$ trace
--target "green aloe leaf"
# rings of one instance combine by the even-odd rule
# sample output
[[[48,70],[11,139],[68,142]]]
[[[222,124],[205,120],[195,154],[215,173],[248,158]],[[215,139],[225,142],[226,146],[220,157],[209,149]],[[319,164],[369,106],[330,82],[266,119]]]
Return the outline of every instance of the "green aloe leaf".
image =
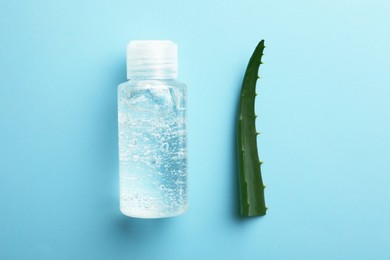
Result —
[[[240,214],[245,217],[250,216],[262,216],[266,214],[266,209],[264,194],[264,186],[261,174],[261,161],[259,160],[257,144],[257,135],[259,134],[256,130],[255,122],[256,118],[255,111],[256,84],[259,77],[258,75],[264,48],[264,40],[261,40],[257,46],[249,61],[244,78],[241,91],[238,117],[237,128],[237,152],[238,162],[239,184],[240,206]]]

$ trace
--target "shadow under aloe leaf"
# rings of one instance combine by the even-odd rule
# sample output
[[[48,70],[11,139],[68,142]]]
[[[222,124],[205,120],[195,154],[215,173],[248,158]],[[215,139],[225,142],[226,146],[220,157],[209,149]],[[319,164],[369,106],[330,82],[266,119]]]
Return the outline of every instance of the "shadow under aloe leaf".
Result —
[[[240,214],[240,207],[238,179],[237,148],[237,144],[236,140],[237,130],[237,120],[239,103],[239,99],[236,99],[234,103],[234,117],[232,123],[231,129],[233,129],[232,134],[229,138],[232,140],[231,155],[231,161],[230,159],[231,164],[230,168],[231,170],[230,174],[231,178],[231,195],[232,215],[235,221],[242,221],[243,219]],[[234,96],[238,97],[241,90],[238,88],[238,93]],[[240,86],[241,82],[242,81],[238,81],[236,85]]]

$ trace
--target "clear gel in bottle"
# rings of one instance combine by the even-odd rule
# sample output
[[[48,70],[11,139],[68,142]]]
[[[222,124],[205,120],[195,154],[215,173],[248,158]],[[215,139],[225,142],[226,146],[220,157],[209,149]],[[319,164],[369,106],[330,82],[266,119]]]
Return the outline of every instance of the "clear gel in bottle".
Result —
[[[120,209],[123,214],[130,217],[145,218],[160,218],[176,216],[185,212],[188,206],[187,183],[187,144],[186,99],[187,91],[185,85],[177,81],[177,45],[171,41],[131,41],[127,47],[127,82],[118,85],[118,121],[119,143],[120,197]]]

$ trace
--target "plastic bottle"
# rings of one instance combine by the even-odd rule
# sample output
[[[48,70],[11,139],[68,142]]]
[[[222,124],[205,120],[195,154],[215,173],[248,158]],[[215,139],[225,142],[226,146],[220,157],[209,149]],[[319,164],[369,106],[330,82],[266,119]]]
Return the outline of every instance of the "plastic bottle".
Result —
[[[186,104],[187,88],[184,84],[177,81],[177,45],[171,41],[130,41],[127,47],[127,81],[118,86],[118,117],[119,151],[120,191],[120,211],[127,216],[141,218],[159,218],[176,216],[186,212],[188,205],[187,180],[187,131]]]

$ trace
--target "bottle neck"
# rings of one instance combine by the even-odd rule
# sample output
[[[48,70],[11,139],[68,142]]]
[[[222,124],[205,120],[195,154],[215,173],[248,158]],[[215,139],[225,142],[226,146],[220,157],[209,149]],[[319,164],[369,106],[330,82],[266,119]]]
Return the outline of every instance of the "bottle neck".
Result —
[[[156,68],[150,69],[152,68],[147,68],[129,69],[128,67],[127,75],[127,79],[130,80],[142,80],[147,79],[168,80],[173,80],[177,79],[177,69],[173,70],[169,68]]]

